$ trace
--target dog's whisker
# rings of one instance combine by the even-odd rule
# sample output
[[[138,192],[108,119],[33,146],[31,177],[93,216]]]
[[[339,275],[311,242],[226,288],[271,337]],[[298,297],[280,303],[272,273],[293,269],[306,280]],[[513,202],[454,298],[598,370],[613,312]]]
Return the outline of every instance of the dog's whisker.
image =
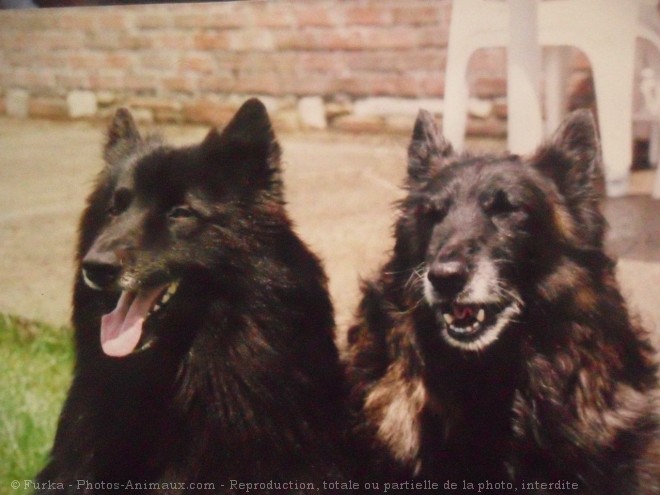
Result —
[[[383,271],[382,274],[387,275],[397,275],[405,273],[407,273],[412,269],[408,268],[405,268],[407,269],[397,270],[393,270]]]
[[[410,304],[410,307],[403,311],[398,311],[397,313],[400,317],[409,315],[417,310],[421,305],[425,304],[425,298],[422,296],[415,301]]]
[[[426,266],[423,262],[422,264],[418,265],[412,269],[408,278],[403,286],[404,291],[421,288],[426,270]]]

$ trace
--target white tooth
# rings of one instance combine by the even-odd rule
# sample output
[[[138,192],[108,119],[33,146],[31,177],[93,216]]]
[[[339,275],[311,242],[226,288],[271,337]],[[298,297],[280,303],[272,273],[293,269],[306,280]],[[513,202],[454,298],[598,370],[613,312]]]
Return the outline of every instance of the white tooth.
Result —
[[[445,313],[444,312],[443,317],[445,321],[448,325],[452,325],[452,324],[454,320],[453,316],[447,313]]]
[[[142,351],[143,351],[150,348],[153,344],[153,341],[148,341],[137,350]]]
[[[476,318],[479,322],[483,322],[485,319],[485,311],[482,307],[478,312]]]
[[[86,270],[82,269],[82,276],[84,281],[87,285],[89,287],[95,290],[102,290],[102,287],[101,287],[93,282],[88,276]]]
[[[168,292],[166,292],[161,299],[161,303],[167,303],[171,296],[172,295]]]
[[[160,310],[161,308],[160,304],[156,304],[153,308],[152,312],[154,313]]]
[[[173,282],[175,283],[170,284],[167,290],[167,294],[169,295],[173,295],[176,291],[178,288],[178,282]]]

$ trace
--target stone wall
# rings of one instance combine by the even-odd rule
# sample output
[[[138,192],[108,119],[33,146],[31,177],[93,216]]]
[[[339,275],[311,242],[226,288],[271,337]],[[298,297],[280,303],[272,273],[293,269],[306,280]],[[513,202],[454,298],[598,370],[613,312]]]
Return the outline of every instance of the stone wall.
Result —
[[[451,0],[257,0],[233,2],[49,9],[0,12],[0,112],[18,116],[54,118],[106,118],[118,105],[129,106],[144,121],[223,124],[247,96],[263,97],[278,126],[288,129],[327,128],[355,131],[410,130],[413,117],[421,105],[441,115],[448,29],[451,16]],[[471,95],[469,129],[472,134],[503,136],[506,126],[504,50],[482,50],[474,56],[469,70]],[[589,78],[587,63],[578,55],[575,60],[571,92]]]

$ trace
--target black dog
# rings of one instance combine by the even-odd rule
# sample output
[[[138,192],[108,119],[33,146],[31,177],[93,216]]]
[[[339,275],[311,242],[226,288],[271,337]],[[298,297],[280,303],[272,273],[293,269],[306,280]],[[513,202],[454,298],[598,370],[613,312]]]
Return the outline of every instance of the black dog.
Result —
[[[588,112],[573,113],[551,141],[528,160],[515,156],[456,156],[438,133],[430,113],[420,112],[409,149],[408,195],[400,204],[393,255],[375,280],[365,284],[357,322],[349,331],[349,357],[353,396],[362,421],[358,428],[391,480],[433,480],[448,490],[500,493],[528,490],[536,493],[627,494],[660,494],[660,431],[655,399],[658,389],[652,350],[645,333],[631,321],[613,275],[615,263],[602,251],[605,222],[599,210],[600,182],[599,153],[593,120]]]
[[[280,151],[264,106],[257,99],[246,102],[221,134],[213,129],[200,145],[173,149],[155,137],[141,138],[128,111],[118,111],[110,127],[104,155],[106,163],[81,219],[73,307],[77,360],[74,379],[60,419],[51,459],[36,480],[42,491],[88,493],[111,489],[177,493],[194,488],[207,493],[281,492],[304,493],[323,489],[322,481],[341,481],[344,459],[342,436],[345,402],[342,376],[333,339],[333,312],[320,262],[294,233],[284,208],[280,175]]]

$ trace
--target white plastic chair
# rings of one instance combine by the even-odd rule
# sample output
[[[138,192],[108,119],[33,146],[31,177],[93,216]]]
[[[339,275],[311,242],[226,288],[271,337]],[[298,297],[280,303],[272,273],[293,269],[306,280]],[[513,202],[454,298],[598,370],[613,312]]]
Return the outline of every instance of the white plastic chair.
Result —
[[[443,133],[458,148],[463,147],[466,124],[468,89],[466,78],[469,59],[478,48],[509,46],[512,32],[518,28],[515,24],[509,30],[509,20],[516,18],[516,12],[509,13],[509,6],[531,5],[538,10],[538,44],[533,43],[521,49],[539,50],[538,45],[552,47],[544,61],[546,130],[556,128],[565,112],[564,98],[566,75],[563,47],[571,46],[579,48],[590,60],[594,82],[608,196],[620,196],[627,192],[630,166],[632,161],[632,138],[634,77],[636,40],[640,37],[650,41],[660,55],[660,21],[655,0],[510,0],[506,1],[486,0],[455,0],[453,4],[447,58]],[[536,91],[528,91],[527,103],[509,107],[509,128],[525,134],[517,152],[527,152],[537,145],[541,136],[538,129],[542,129],[538,84],[533,70],[523,75],[538,85]],[[534,18],[526,18],[527,23],[534,25]],[[509,83],[509,103],[512,97]]]

